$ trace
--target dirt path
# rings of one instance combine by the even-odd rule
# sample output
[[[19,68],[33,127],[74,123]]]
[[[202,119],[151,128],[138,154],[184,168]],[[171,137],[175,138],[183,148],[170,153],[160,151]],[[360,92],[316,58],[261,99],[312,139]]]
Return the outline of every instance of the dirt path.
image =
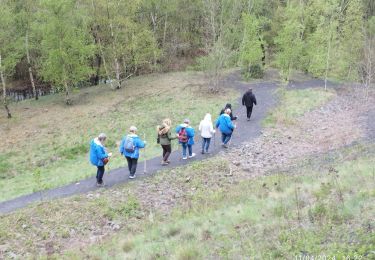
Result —
[[[246,121],[245,111],[238,100],[237,107],[233,113],[239,117],[236,123],[237,128],[233,135],[231,146],[236,146],[244,142],[253,140],[261,135],[261,122],[266,116],[269,109],[275,106],[277,102],[273,91],[277,88],[277,82],[246,83],[242,82],[239,73],[233,73],[225,79],[225,84],[233,87],[242,93],[251,86],[253,89],[258,101],[258,106],[255,107],[251,122]],[[95,176],[82,180],[82,181],[42,192],[38,192],[20,197],[0,203],[0,213],[4,214],[26,206],[32,203],[44,200],[48,200],[71,196],[77,194],[89,192],[98,189],[95,185]],[[174,151],[171,156],[171,167],[175,167],[182,166],[192,161],[203,160],[222,151],[219,133],[213,141],[211,145],[211,155],[202,155],[199,153],[201,145],[200,139],[193,148],[197,156],[193,159],[185,161],[181,159],[181,151]],[[107,189],[117,184],[128,182],[128,169],[125,167],[108,171],[104,178]],[[140,162],[138,166],[137,177],[142,178],[152,175],[165,168],[160,165],[161,157],[157,157],[147,161],[147,173],[143,175],[144,163]],[[306,88],[310,87],[321,86],[320,80],[310,80],[301,82],[294,82],[289,88]],[[217,111],[212,111],[214,118]],[[93,176],[95,171],[93,166]]]

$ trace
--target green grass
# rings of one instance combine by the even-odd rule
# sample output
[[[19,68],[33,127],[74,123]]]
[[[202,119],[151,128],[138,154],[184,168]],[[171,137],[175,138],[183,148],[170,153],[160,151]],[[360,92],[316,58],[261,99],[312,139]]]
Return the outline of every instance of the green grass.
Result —
[[[325,256],[340,259],[344,257],[368,259],[375,256],[375,232],[373,224],[373,217],[375,213],[375,170],[374,166],[375,154],[368,157],[362,157],[349,161],[332,164],[337,172],[326,170],[322,172],[316,172],[308,167],[297,170],[295,176],[287,176],[278,174],[240,183],[229,188],[205,191],[199,196],[191,197],[192,204],[189,210],[184,209],[176,210],[173,215],[148,226],[142,233],[132,235],[126,242],[134,245],[128,250],[121,250],[120,240],[130,235],[123,234],[98,248],[89,248],[88,257],[106,258],[110,256],[115,258],[146,259],[164,258],[183,259],[205,259],[209,258],[240,259],[251,257],[258,259],[291,259],[297,256]]]
[[[215,115],[225,103],[236,98],[238,94],[231,90],[227,90],[217,95],[210,94],[205,89],[206,82],[202,74],[196,73],[171,73],[162,75],[156,74],[130,80],[124,88],[118,91],[112,91],[106,86],[101,86],[84,89],[73,95],[74,107],[65,107],[62,95],[55,95],[43,97],[37,102],[29,100],[12,105],[13,113],[15,118],[10,121],[0,117],[0,124],[4,123],[4,127],[0,127],[0,134],[8,137],[0,148],[1,157],[0,166],[0,201],[6,200],[44,188],[52,188],[77,181],[95,174],[95,169],[88,161],[88,155],[89,141],[101,132],[107,133],[108,137],[107,146],[114,156],[107,168],[112,169],[124,166],[125,160],[119,155],[117,145],[132,124],[137,126],[141,137],[145,135],[148,143],[146,158],[156,157],[160,152],[160,147],[156,143],[156,126],[166,117],[171,118],[174,125],[181,123],[184,118],[190,118],[192,125],[196,127],[207,111]],[[40,183],[35,183],[33,174],[38,168],[40,172]]]
[[[311,110],[322,105],[332,98],[335,94],[333,90],[326,91],[321,88],[308,89],[296,90],[287,90],[284,88],[280,88],[277,93],[279,97],[280,105],[276,108],[271,111],[267,117],[263,120],[263,125],[267,127],[273,127],[279,123],[287,125],[291,125],[295,123],[297,118],[302,115]]]
[[[172,211],[165,212],[156,206],[152,208],[144,207],[136,196],[138,183],[134,182],[124,185],[113,190],[101,191],[96,199],[87,199],[86,195],[50,202],[24,209],[19,212],[2,217],[0,224],[0,242],[4,247],[20,256],[43,256],[43,252],[35,244],[43,245],[53,238],[55,252],[60,252],[58,248],[64,248],[70,239],[86,241],[93,230],[105,230],[106,221],[120,221],[122,228],[116,235],[110,236],[98,245],[73,248],[62,255],[56,253],[55,257],[69,259],[156,259],[205,259],[209,258],[240,259],[252,257],[256,259],[290,259],[299,256],[329,256],[338,259],[345,257],[368,259],[374,258],[375,232],[373,217],[375,213],[375,151],[373,146],[363,145],[341,150],[333,154],[302,161],[300,165],[287,169],[287,174],[279,172],[245,181],[238,181],[232,177],[224,177],[228,170],[228,162],[219,158],[193,164],[183,168],[162,172],[145,183],[151,196],[160,196],[157,190],[167,183],[170,190],[178,189],[185,195]],[[192,180],[186,182],[188,175]]]

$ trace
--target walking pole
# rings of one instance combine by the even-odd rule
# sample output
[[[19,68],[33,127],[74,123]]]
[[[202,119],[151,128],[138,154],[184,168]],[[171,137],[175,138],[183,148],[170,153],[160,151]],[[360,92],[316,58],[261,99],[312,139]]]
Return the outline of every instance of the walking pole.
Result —
[[[232,132],[232,134],[228,144],[228,148],[229,148],[232,142],[232,140],[234,136],[235,130],[237,128],[234,128]]]
[[[144,152],[144,174],[148,173],[147,172],[147,164],[146,151],[146,147],[145,145]],[[146,135],[144,132],[144,141],[146,141]],[[146,144],[147,146],[147,143]]]

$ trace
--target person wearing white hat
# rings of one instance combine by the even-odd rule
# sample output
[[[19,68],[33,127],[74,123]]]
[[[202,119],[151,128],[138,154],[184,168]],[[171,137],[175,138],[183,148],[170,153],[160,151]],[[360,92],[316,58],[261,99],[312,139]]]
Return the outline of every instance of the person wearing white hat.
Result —
[[[201,131],[202,143],[202,154],[208,153],[209,148],[212,136],[216,131],[214,130],[212,121],[211,114],[207,113],[204,118],[200,123],[199,128],[200,133]]]
[[[112,153],[107,153],[106,149],[104,146],[105,142],[107,138],[106,134],[102,133],[99,136],[91,140],[90,145],[90,161],[93,165],[97,167],[97,173],[96,178],[97,182],[97,186],[100,187],[104,186],[103,178],[105,171],[105,166],[109,161],[109,159],[112,155]]]

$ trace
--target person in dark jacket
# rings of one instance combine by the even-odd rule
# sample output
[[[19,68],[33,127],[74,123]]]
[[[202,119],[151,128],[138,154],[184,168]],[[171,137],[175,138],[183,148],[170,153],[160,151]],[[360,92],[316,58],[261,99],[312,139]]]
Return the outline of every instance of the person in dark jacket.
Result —
[[[172,151],[172,147],[171,142],[172,140],[177,139],[177,135],[173,136],[172,137],[171,128],[171,120],[169,119],[164,119],[162,125],[157,127],[158,140],[163,150],[163,158],[161,164],[161,165],[165,166],[169,164],[170,163],[169,158],[170,155]]]
[[[226,109],[230,109],[232,111],[232,106],[230,103],[227,103],[225,107],[221,110],[220,115],[224,114],[226,110]],[[231,112],[229,115],[231,120],[232,121],[237,120],[238,117],[237,116],[233,116],[233,113]]]
[[[246,106],[247,115],[247,119],[249,122],[252,114],[253,106],[253,105],[257,105],[257,103],[255,95],[253,93],[251,87],[243,96],[242,101],[242,105],[245,106]]]

